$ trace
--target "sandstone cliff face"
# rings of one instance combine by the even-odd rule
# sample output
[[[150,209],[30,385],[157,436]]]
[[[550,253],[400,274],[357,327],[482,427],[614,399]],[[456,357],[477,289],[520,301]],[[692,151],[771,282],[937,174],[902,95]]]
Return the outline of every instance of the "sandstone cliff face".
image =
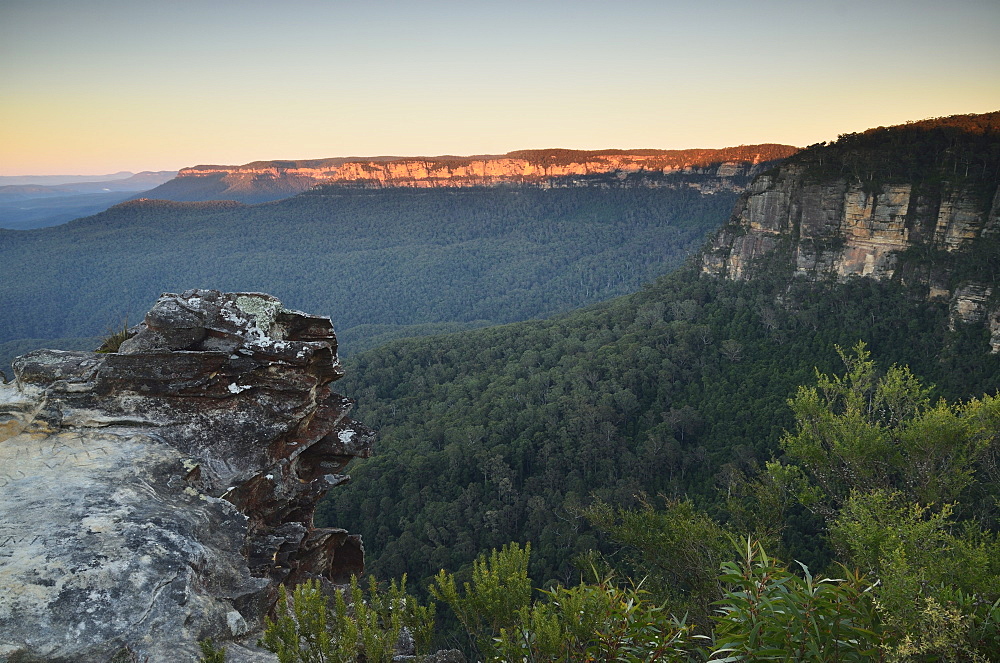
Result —
[[[332,487],[349,479],[340,472],[351,458],[369,456],[374,433],[347,417],[352,401],[332,392],[329,384],[341,376],[331,320],[285,309],[270,295],[198,290],[161,297],[135,335],[114,354],[39,350],[16,360],[14,382],[0,385],[0,585],[0,660],[19,654],[28,660],[104,662],[124,649],[150,662],[196,661],[199,640],[210,637],[228,644],[230,661],[275,660],[253,646],[265,615],[275,601],[277,584],[315,578],[335,584],[364,569],[361,540],[343,530],[312,527],[314,504]]]
[[[679,177],[676,186],[704,187],[707,193],[719,190],[742,191],[746,182],[768,162],[784,158],[796,152],[797,148],[780,145],[755,145],[724,149],[605,151],[547,150],[521,151],[498,156],[352,159],[346,158],[294,162],[257,162],[240,166],[198,166],[182,169],[174,181],[142,195],[151,198],[161,197],[176,200],[206,200],[209,193],[216,199],[228,197],[245,202],[275,199],[307,190],[319,184],[365,187],[447,187],[492,186],[500,184],[530,184],[544,186],[586,186],[601,183],[578,178],[613,173],[617,174],[644,173]],[[682,181],[684,175],[700,175],[712,177],[714,182]],[[642,183],[649,186],[654,180],[646,179]],[[662,178],[652,185],[663,186]]]
[[[843,280],[853,277],[921,281],[927,288],[929,299],[951,301],[952,323],[989,321],[992,331],[992,351],[1000,352],[1000,305],[992,297],[992,285],[971,280],[954,284],[948,275],[930,270],[900,272],[902,252],[915,247],[928,252],[958,253],[972,250],[976,244],[1000,232],[1000,187],[995,187],[991,203],[966,182],[945,182],[931,192],[908,183],[888,183],[872,188],[848,176],[818,179],[808,173],[808,164],[789,162],[757,178],[743,195],[730,222],[719,231],[702,258],[703,273],[737,280],[751,278],[755,264],[762,261],[790,261],[795,277],[810,279],[833,278]]]
[[[626,153],[616,151],[600,152],[586,152],[563,150],[516,152],[499,157],[458,159],[406,159],[383,162],[354,161],[345,163],[329,176],[329,183],[351,183],[385,186],[434,187],[443,186],[486,186],[503,183],[548,183],[559,186],[558,179],[609,173],[697,173],[722,178],[753,175],[754,166],[766,161],[783,158],[794,152],[794,148],[767,145],[721,150],[650,151]]]

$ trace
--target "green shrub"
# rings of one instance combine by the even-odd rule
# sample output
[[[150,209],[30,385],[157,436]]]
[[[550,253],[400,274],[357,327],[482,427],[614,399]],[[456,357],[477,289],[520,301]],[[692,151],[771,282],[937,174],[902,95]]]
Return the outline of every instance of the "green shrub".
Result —
[[[531,597],[531,582],[528,576],[528,563],[530,556],[530,543],[523,549],[516,543],[512,542],[498,551],[494,549],[488,557],[483,553],[473,563],[472,582],[464,584],[460,594],[453,575],[441,570],[429,588],[430,593],[437,599],[449,605],[464,628],[472,644],[480,655],[488,658],[496,654],[495,642],[502,630],[514,627],[523,610],[528,608]]]
[[[946,604],[939,603],[933,596],[920,599],[921,609],[913,621],[915,628],[898,639],[893,639],[886,646],[887,660],[893,663],[903,663],[913,661],[932,661],[986,663],[997,659],[978,650],[981,643],[972,642],[973,619],[951,600]],[[995,635],[992,651],[996,651]],[[993,628],[995,634],[996,623],[994,615]]]
[[[545,593],[546,599],[519,610],[518,623],[510,629],[502,629],[496,643],[498,652],[495,661],[523,661],[533,663],[551,662],[568,663],[579,661],[675,661],[688,660],[687,647],[692,644],[691,627],[670,614],[665,607],[650,603],[648,593],[635,586],[624,588],[616,586],[608,579],[596,584],[581,584],[572,588],[559,588]]]
[[[599,499],[583,512],[589,522],[625,547],[625,558],[630,577],[646,577],[645,584],[658,600],[669,602],[670,607],[679,614],[688,614],[693,621],[706,626],[710,623],[711,605],[721,594],[722,589],[718,579],[718,569],[722,560],[731,558],[727,531],[688,500],[663,499],[664,508],[656,508],[644,496],[640,496],[640,509],[615,508]]]
[[[226,649],[222,647],[217,648],[211,639],[207,639],[198,642],[202,652],[202,656],[199,660],[199,663],[226,663]]]
[[[731,588],[717,604],[720,615],[716,617],[715,646],[710,661],[825,661],[834,662],[867,661],[876,656],[879,638],[876,632],[878,618],[870,593],[872,585],[844,568],[844,579],[816,579],[802,564],[803,577],[794,574],[768,556],[760,544],[748,539],[741,544],[742,558],[739,563],[727,562],[722,564],[721,580]]]
[[[385,591],[380,591],[374,578],[370,578],[367,594],[359,585],[357,578],[353,577],[347,590],[335,594],[332,610],[317,581],[310,581],[296,586],[290,599],[285,588],[281,586],[274,620],[267,618],[265,632],[259,644],[278,655],[279,663],[390,663],[401,631],[404,626],[412,631],[419,653],[427,653],[433,632],[435,605],[422,606],[405,591],[406,576],[397,584],[394,579]]]
[[[121,328],[109,327],[108,334],[104,339],[102,344],[94,351],[98,353],[117,353],[122,343],[126,340],[135,336],[135,333],[130,331],[126,317],[121,322]]]

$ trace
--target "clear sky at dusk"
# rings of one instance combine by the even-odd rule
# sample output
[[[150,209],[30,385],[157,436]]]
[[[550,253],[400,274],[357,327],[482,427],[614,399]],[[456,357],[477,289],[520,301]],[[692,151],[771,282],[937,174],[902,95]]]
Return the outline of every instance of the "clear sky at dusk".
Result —
[[[774,0],[688,0],[378,1],[0,0],[0,174],[98,174],[124,170],[163,170],[204,163],[238,164],[260,159],[295,159],[339,156],[477,154],[550,147],[586,149],[643,147],[673,149],[773,142],[803,145],[836,138],[837,134],[928,117],[1000,110],[1000,3],[996,0]]]

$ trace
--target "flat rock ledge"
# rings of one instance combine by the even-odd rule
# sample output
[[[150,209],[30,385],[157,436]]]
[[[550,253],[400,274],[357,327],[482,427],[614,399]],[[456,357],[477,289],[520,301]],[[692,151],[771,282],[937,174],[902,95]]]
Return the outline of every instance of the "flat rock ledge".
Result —
[[[362,540],[344,530],[313,528],[314,507],[328,489],[349,479],[340,472],[351,459],[370,455],[374,432],[346,417],[353,402],[331,391],[330,384],[342,376],[331,320],[285,309],[277,299],[265,294],[193,290],[162,296],[115,354],[38,350],[15,360],[13,381],[0,387],[0,660],[103,663],[113,659],[158,662],[198,661],[198,641],[209,637],[226,646],[230,663],[277,660],[254,645],[280,586],[317,578],[332,586],[363,570]]]

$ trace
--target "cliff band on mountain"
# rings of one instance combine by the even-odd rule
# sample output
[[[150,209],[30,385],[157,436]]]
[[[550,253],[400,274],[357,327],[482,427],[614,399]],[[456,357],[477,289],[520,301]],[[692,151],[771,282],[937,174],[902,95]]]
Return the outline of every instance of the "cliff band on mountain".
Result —
[[[984,322],[990,326],[992,351],[1000,353],[1000,302],[992,282],[981,282],[976,272],[959,276],[946,266],[950,256],[980,254],[984,260],[995,260],[1000,234],[1000,188],[999,184],[1000,112],[983,115],[956,116],[844,136],[835,144],[813,146],[758,177],[745,192],[729,223],[719,230],[703,255],[702,272],[735,280],[749,280],[762,263],[780,263],[791,269],[795,277],[814,280],[862,277],[923,285],[928,301],[950,301],[951,324]]]
[[[788,145],[765,144],[716,149],[664,150],[610,150],[588,151],[560,149],[522,150],[503,155],[412,157],[339,158],[293,161],[263,161],[240,165],[202,165],[181,169],[175,179],[142,194],[143,198],[194,201],[229,199],[247,203],[254,203],[288,197],[320,185],[357,188],[406,187],[413,188],[462,187],[509,185],[529,185],[542,187],[601,186],[607,184],[597,176],[605,175],[625,179],[632,175],[645,175],[638,182],[642,186],[694,187],[705,193],[720,191],[742,191],[749,180],[776,161],[794,154],[799,149]]]

